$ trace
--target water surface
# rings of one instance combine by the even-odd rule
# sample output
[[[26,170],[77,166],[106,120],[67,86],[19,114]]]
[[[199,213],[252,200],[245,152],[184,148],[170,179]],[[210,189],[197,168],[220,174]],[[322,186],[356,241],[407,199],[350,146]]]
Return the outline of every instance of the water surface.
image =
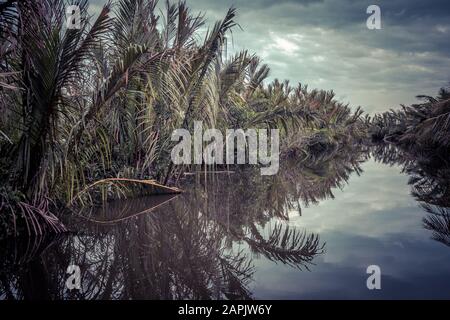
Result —
[[[74,231],[69,235],[31,239],[19,239],[2,244],[5,249],[0,255],[0,299],[245,299],[311,299],[450,298],[450,267],[449,170],[447,165],[419,162],[389,148],[381,148],[370,155],[365,152],[344,153],[316,161],[285,161],[276,177],[261,177],[258,170],[249,169],[235,174],[197,175],[185,184],[185,193],[178,196],[143,197],[130,200],[114,201],[103,207],[83,210],[67,221]],[[72,264],[80,266],[82,278],[80,290],[68,290],[66,268]],[[381,290],[369,290],[366,285],[368,265],[378,265],[381,270]]]
[[[363,174],[351,176],[348,184],[341,190],[333,191],[335,198],[322,201],[303,210],[302,217],[292,211],[289,224],[319,234],[322,241],[326,242],[326,253],[316,258],[310,272],[296,272],[295,269],[271,263],[264,259],[255,260],[256,270],[253,288],[256,298],[267,299],[361,299],[450,298],[450,247],[431,239],[432,233],[424,228],[422,219],[428,215],[411,195],[411,187],[407,184],[409,178],[398,165],[388,166],[371,159],[362,165]],[[381,268],[381,290],[368,290],[366,286],[366,267],[375,264]]]

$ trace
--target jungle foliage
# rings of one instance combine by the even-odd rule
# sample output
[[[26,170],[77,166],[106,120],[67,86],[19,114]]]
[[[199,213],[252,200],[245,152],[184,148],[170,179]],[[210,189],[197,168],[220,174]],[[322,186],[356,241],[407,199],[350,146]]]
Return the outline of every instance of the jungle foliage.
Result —
[[[202,120],[209,128],[279,128],[282,133],[282,154],[306,157],[332,149],[336,151],[343,145],[356,142],[365,136],[366,123],[359,108],[354,112],[349,106],[335,100],[333,92],[310,90],[302,84],[292,85],[287,81],[274,80],[266,84],[270,69],[255,55],[245,51],[231,55],[227,53],[227,40],[232,30],[237,27],[235,8],[230,8],[221,20],[207,28],[203,14],[194,14],[184,2],[159,4],[154,0],[119,0],[105,4],[98,15],[91,17],[88,10],[88,0],[7,0],[0,3],[0,234],[40,234],[50,230],[60,232],[66,230],[54,213],[71,202],[86,186],[104,178],[151,179],[166,184],[175,184],[182,173],[191,168],[173,166],[170,160],[171,134],[175,128],[192,129],[194,120]],[[81,7],[81,29],[67,29],[65,10],[70,3]]]

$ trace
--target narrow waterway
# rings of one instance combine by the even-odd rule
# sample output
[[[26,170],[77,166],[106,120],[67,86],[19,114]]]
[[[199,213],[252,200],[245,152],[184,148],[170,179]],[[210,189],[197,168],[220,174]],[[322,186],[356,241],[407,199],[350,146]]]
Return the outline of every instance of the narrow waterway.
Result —
[[[284,163],[276,177],[261,177],[258,170],[248,170],[231,174],[214,174],[192,176],[183,188],[187,191],[179,196],[142,197],[130,200],[115,201],[101,208],[79,211],[80,216],[68,217],[66,223],[71,226],[72,233],[56,237],[11,240],[1,246],[7,249],[0,254],[0,299],[204,299],[208,298],[302,299],[450,298],[450,236],[448,167],[436,167],[431,171],[413,161],[403,159],[392,150],[379,150],[376,156],[365,153],[350,153],[306,163]],[[368,290],[366,283],[369,274],[365,272],[369,265],[377,265],[381,272],[381,289]],[[69,290],[66,283],[69,276],[66,272],[69,265],[80,266],[80,290]]]
[[[370,159],[362,165],[363,172],[360,176],[352,174],[347,185],[342,188],[333,191],[334,199],[327,199],[303,209],[301,217],[297,212],[292,212],[288,224],[300,228],[319,234],[321,241],[326,242],[326,252],[314,259],[314,265],[309,268],[311,272],[299,272],[294,268],[272,263],[263,258],[254,260],[256,269],[252,290],[256,298],[267,299],[367,299],[386,298],[390,299],[419,298],[450,298],[450,247],[431,239],[432,231],[424,229],[423,218],[428,215],[411,195],[411,188],[408,184],[409,178],[398,165],[389,166]],[[367,290],[366,281],[369,276],[366,272],[369,265],[378,265],[381,271],[381,290]]]

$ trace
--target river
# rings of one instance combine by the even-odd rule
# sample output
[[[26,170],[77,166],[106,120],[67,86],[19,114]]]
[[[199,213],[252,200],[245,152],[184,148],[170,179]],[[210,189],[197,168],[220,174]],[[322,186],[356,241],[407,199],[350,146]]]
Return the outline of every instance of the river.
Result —
[[[114,201],[100,208],[79,211],[80,216],[69,216],[66,222],[73,229],[70,234],[29,239],[15,239],[1,245],[4,250],[0,255],[0,299],[363,299],[450,298],[450,267],[449,166],[410,158],[392,148],[381,148],[377,151],[345,153],[312,161],[288,161],[282,165],[278,176],[261,177],[258,170],[251,169],[240,172],[189,176],[183,187],[184,193],[177,196],[158,196]],[[66,282],[70,275],[66,271],[71,264],[80,267],[80,289],[69,290]],[[368,289],[367,280],[371,275],[366,272],[372,264],[380,269],[380,289]]]

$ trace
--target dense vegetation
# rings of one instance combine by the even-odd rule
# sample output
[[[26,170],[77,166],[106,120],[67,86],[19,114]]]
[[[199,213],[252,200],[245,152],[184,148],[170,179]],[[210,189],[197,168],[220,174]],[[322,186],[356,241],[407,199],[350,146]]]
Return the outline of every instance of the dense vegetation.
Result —
[[[436,97],[427,96],[421,95],[417,97],[424,102],[408,106],[404,106],[399,110],[392,110],[381,114],[375,115],[371,122],[369,133],[373,141],[381,141],[388,142],[414,153],[429,153],[430,151],[443,153],[448,155],[450,148],[450,90],[442,87]]]
[[[171,133],[176,128],[192,129],[194,120],[201,120],[210,128],[280,128],[282,135],[282,155],[299,155],[303,158],[329,150],[336,152],[342,147],[362,139],[365,134],[365,123],[360,108],[353,113],[348,106],[336,101],[333,92],[309,90],[303,85],[291,86],[288,81],[264,84],[270,70],[257,56],[244,51],[227,56],[227,35],[236,25],[234,8],[229,9],[223,18],[204,32],[205,20],[202,14],[194,15],[184,2],[166,4],[162,15],[155,0],[120,0],[106,4],[96,18],[89,17],[87,0],[74,1],[81,9],[81,29],[67,29],[65,16],[66,0],[10,0],[0,2],[0,227],[1,234],[42,233],[51,230],[58,232],[66,229],[52,213],[67,205],[87,185],[103,178],[118,177],[141,179],[153,179],[166,184],[176,184],[181,173],[190,169],[173,166],[170,161]]]

